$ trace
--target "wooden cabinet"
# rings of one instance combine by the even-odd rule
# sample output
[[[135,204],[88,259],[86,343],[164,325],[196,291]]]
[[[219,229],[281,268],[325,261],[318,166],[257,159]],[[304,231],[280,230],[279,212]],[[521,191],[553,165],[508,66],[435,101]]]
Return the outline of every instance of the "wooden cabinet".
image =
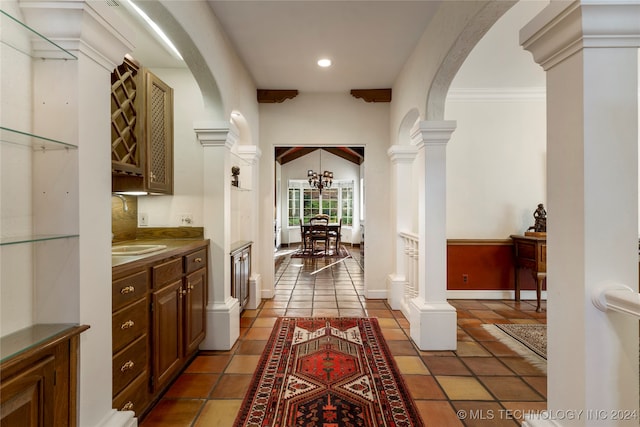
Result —
[[[79,340],[78,335],[89,327],[64,324],[46,324],[32,326],[4,337],[0,341],[0,347],[2,354],[2,362],[0,366],[0,424],[4,427],[76,426],[77,371]]]
[[[160,194],[173,194],[173,89],[147,69],[141,66],[130,58],[125,58],[124,62],[112,72],[111,83],[112,191],[142,191]]]
[[[112,296],[112,347],[113,355],[112,370],[114,407],[119,410],[133,410],[138,416],[148,403],[150,396],[148,392],[135,394],[131,383],[149,383],[150,371],[148,364],[149,344],[149,336],[148,329],[149,325],[148,306],[149,274],[148,269],[139,267],[118,273],[113,277]]]
[[[152,340],[153,344],[152,351],[152,391],[162,390],[179,370],[182,359],[184,355],[182,349],[183,309],[183,298],[184,292],[182,280],[182,258],[175,258],[152,267],[153,281],[152,305],[151,307],[153,330]]]
[[[143,416],[150,407],[168,387],[195,354],[206,333],[207,275],[208,243],[198,246],[190,245],[188,249],[174,251],[166,257],[154,258],[146,262],[142,260],[120,266],[114,270],[113,293],[114,308],[113,317],[113,404],[115,408],[133,410],[138,417]]]
[[[239,302],[241,311],[243,311],[249,299],[249,281],[251,273],[251,242],[239,242],[232,246],[231,257],[231,293],[232,297],[237,298]]]
[[[525,269],[530,270],[536,283],[537,307],[536,311],[541,313],[541,299],[542,285],[546,278],[546,237],[511,235],[514,245],[514,251],[515,273],[514,277],[515,285],[515,300],[520,302],[520,292],[519,269]]]
[[[197,351],[199,345],[204,339],[206,332],[207,277],[208,272],[206,268],[207,252],[206,248],[194,252],[184,257],[184,270],[185,274],[184,281],[184,288],[186,292],[184,303],[184,350],[187,357]]]
[[[149,191],[154,193],[173,194],[173,90],[150,71],[145,70],[144,74],[145,84],[145,118],[146,166],[146,184]]]

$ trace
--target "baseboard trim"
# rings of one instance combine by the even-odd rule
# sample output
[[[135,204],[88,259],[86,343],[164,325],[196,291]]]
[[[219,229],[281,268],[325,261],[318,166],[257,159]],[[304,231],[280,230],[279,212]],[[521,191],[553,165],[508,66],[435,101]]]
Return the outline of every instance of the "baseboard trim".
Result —
[[[472,299],[501,300],[515,299],[515,290],[447,290],[447,299]],[[536,291],[534,290],[525,290],[521,292],[521,300],[537,300]],[[547,291],[542,291],[541,296],[541,300],[547,300]]]

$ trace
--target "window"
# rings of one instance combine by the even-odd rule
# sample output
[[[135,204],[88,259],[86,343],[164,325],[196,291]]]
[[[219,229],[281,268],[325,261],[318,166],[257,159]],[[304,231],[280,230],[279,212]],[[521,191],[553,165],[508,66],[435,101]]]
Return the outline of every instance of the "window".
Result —
[[[306,224],[314,216],[321,214],[329,215],[329,223],[337,223],[342,217],[342,224],[349,226],[353,225],[353,181],[348,181],[340,182],[334,181],[332,188],[324,189],[321,195],[318,189],[310,188],[307,181],[299,180],[289,180],[288,197],[288,226],[298,226],[301,220]]]
[[[295,226],[300,224],[300,193],[297,189],[293,188],[288,188],[288,226]]]
[[[342,187],[341,190],[341,216],[343,225],[352,226],[353,224],[353,187]]]

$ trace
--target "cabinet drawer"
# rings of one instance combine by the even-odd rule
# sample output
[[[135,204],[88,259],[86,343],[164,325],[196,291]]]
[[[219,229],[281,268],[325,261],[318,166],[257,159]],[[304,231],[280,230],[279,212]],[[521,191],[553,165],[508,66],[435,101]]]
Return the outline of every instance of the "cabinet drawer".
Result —
[[[148,308],[147,299],[146,297],[137,302],[113,314],[112,319],[112,346],[114,354],[137,337],[147,332],[148,324]]]
[[[184,270],[187,274],[197,270],[206,266],[207,258],[207,249],[202,249],[195,252],[189,254],[184,257]]]
[[[125,410],[134,411],[137,418],[139,417],[145,409],[148,401],[148,372],[146,370],[136,378],[120,393],[113,398],[113,407],[120,411]]]
[[[114,355],[112,364],[113,370],[113,389],[114,393],[118,393],[135,378],[141,373],[146,370],[148,362],[147,353],[147,336],[143,335],[134,342],[119,353]]]
[[[148,277],[147,270],[144,270],[132,275],[113,281],[112,290],[112,306],[114,311],[142,297],[146,294],[148,287]]]
[[[163,286],[174,282],[181,279],[182,273],[182,258],[177,258],[162,263],[152,267],[153,283],[153,287],[157,289]]]

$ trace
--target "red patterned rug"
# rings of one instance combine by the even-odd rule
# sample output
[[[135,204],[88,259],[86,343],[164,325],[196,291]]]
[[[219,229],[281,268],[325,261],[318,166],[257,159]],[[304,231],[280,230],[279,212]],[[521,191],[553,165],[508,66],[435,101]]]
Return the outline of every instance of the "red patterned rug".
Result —
[[[400,427],[423,426],[422,422],[382,335],[376,318],[279,318],[270,337],[234,425],[238,427],[242,426],[263,427],[269,426],[288,427],[300,426],[309,427]]]

